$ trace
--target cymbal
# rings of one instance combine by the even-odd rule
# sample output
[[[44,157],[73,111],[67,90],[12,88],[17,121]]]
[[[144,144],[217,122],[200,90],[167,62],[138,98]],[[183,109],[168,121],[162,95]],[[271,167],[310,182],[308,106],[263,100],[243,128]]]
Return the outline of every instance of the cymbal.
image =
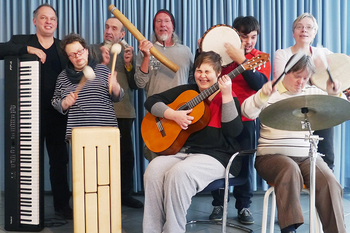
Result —
[[[344,99],[337,97],[326,95],[303,95],[282,100],[270,105],[263,110],[262,111],[259,116],[260,120],[264,125],[277,129],[291,131],[307,131],[308,129],[303,129],[301,122],[306,119],[310,122],[312,130],[318,130],[330,128],[346,121],[350,119],[350,102]],[[306,109],[306,114],[301,112]]]
[[[348,77],[350,73],[350,57],[345,54],[335,53],[331,54],[326,55],[327,61],[328,61],[329,69],[333,79],[337,79],[337,80],[341,81],[342,85],[341,86],[341,90],[344,91],[350,87],[350,78]],[[323,90],[326,90],[326,83],[329,77],[327,72],[326,69],[316,69],[316,73],[311,76],[311,82],[318,87]]]

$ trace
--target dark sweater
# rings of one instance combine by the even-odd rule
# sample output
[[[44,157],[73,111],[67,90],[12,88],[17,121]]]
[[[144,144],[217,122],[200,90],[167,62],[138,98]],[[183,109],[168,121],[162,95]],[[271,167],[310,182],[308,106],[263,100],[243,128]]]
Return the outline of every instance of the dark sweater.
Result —
[[[222,96],[220,91],[209,104],[211,114],[211,118],[209,124],[201,130],[190,135],[184,146],[186,149],[186,153],[198,153],[210,155],[219,161],[226,167],[231,155],[240,150],[240,148],[235,138],[241,133],[243,127],[242,124],[240,112],[240,105],[238,100],[233,93],[234,97],[234,103],[230,102],[222,105]],[[151,108],[158,102],[162,102],[167,105],[171,103],[183,92],[189,90],[194,90],[200,93],[197,84],[189,84],[176,87],[162,93],[151,96],[146,100],[145,105],[146,109],[152,113],[155,109]],[[239,173],[241,166],[241,161],[238,157],[233,164],[230,171],[231,175],[236,175]],[[239,114],[233,119],[224,122],[223,119],[227,119],[234,115],[237,111]]]
[[[54,44],[49,49],[45,50],[38,41],[38,37],[34,34],[32,35],[15,35],[11,37],[10,41],[4,43],[0,43],[0,59],[4,59],[5,56],[13,55],[14,56],[20,55],[27,54],[27,46],[31,46],[36,48],[41,49],[46,53],[51,53],[47,55],[47,61],[43,64],[41,64],[41,95],[42,101],[41,105],[42,109],[51,111],[55,112],[51,104],[51,99],[53,95],[57,78],[61,71],[65,68],[68,61],[61,52],[60,47],[60,40],[54,38]]]

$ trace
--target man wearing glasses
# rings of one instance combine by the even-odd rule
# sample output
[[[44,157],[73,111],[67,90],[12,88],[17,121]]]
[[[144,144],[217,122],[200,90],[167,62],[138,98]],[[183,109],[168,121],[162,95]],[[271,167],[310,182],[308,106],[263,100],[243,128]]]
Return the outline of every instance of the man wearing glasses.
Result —
[[[9,42],[0,44],[0,59],[4,59],[5,56],[12,55],[34,54],[40,59],[41,63],[41,118],[41,135],[42,143],[46,142],[46,147],[48,152],[50,168],[50,179],[55,212],[66,219],[73,219],[73,212],[69,204],[70,194],[67,178],[67,173],[68,155],[67,146],[65,142],[65,133],[67,121],[67,117],[59,113],[52,107],[51,102],[56,82],[57,77],[67,63],[67,59],[61,54],[60,47],[60,41],[54,37],[54,33],[57,27],[57,15],[55,9],[48,4],[41,4],[33,13],[33,23],[36,27],[36,34],[30,35],[14,35]]]

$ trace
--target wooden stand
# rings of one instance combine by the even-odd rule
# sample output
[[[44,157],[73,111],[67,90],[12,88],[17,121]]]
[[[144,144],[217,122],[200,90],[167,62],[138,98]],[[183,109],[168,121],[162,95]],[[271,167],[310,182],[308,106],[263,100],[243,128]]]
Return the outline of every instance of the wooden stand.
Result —
[[[120,136],[119,129],[114,127],[81,127],[72,129],[72,156],[73,178],[73,199],[74,231],[76,233],[122,233],[121,218],[121,199],[120,176]]]

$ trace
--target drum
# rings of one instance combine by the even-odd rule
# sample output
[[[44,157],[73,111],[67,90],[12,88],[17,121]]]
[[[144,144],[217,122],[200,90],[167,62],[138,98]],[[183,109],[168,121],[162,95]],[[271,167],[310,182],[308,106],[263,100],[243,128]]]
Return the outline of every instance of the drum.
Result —
[[[350,57],[345,54],[335,53],[331,54],[326,55],[327,61],[328,61],[329,69],[333,79],[338,79],[341,83],[341,90],[343,91],[347,90],[350,86],[350,80],[349,76],[350,72]],[[311,76],[311,82],[315,85],[321,89],[326,91],[326,83],[329,77],[327,72],[326,69],[316,69],[316,73],[315,74]]]
[[[201,51],[213,51],[221,55],[223,61],[222,66],[228,65],[229,64],[233,62],[233,61],[226,52],[226,48],[224,46],[225,43],[229,43],[233,45],[235,47],[240,48],[241,46],[241,41],[239,36],[237,32],[233,27],[223,24],[219,24],[212,27],[206,31],[202,37],[201,44],[200,42],[200,47]]]

